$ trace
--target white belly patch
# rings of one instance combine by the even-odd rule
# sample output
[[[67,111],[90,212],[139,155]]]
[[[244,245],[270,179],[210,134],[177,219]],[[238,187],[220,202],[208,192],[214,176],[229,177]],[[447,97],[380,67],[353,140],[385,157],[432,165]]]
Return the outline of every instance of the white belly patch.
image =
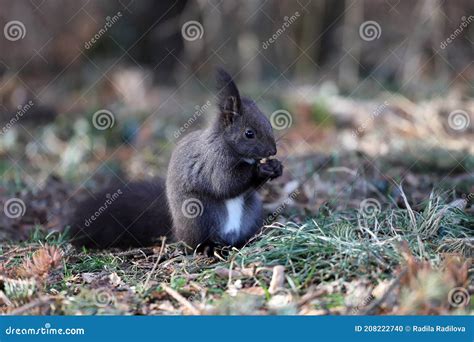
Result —
[[[227,212],[227,220],[224,226],[223,231],[224,234],[235,233],[240,231],[241,225],[241,220],[243,212],[244,200],[243,196],[239,196],[225,201]]]

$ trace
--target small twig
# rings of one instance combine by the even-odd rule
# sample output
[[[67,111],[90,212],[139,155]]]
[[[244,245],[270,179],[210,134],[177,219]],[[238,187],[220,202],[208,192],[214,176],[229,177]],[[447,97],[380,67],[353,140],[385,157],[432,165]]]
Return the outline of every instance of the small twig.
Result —
[[[357,177],[358,176],[358,172],[357,170],[353,170],[347,167],[331,167],[326,170],[328,173],[337,172],[341,172],[349,174],[353,176],[353,177]]]
[[[150,280],[153,273],[155,272],[158,265],[161,259],[161,258],[164,248],[166,240],[166,237],[163,237],[161,246],[158,257],[152,269],[149,273],[145,282],[144,287],[146,289],[148,288],[148,284]]]
[[[12,307],[13,305],[13,304],[1,289],[0,291],[0,300],[7,306]]]
[[[327,290],[325,289],[321,289],[309,292],[308,292],[301,297],[297,303],[298,307],[300,307],[309,303],[314,299],[315,299],[327,294]]]
[[[134,249],[126,251],[115,253],[116,256],[134,256],[142,254],[145,258],[146,257],[149,255],[154,253],[153,250],[153,248],[137,248],[139,249]]]
[[[407,273],[408,269],[409,268],[404,268],[389,287],[385,293],[377,300],[373,301],[368,307],[362,314],[363,315],[372,315],[375,313],[375,309],[381,305],[387,298],[390,293],[398,286],[400,282],[402,277]]]
[[[235,258],[233,256],[230,262],[228,276],[228,280],[227,287],[229,287],[231,285],[232,281],[232,272],[234,261]]]
[[[285,279],[285,270],[284,266],[278,265],[273,268],[273,273],[269,288],[268,290],[271,295],[275,294],[280,290],[283,288]]]
[[[32,251],[33,250],[37,247],[35,244],[34,246],[30,246],[22,248],[16,247],[4,253],[0,256],[0,260],[3,259],[12,254],[21,255],[22,255],[26,252]]]
[[[44,296],[32,301],[27,304],[20,307],[8,313],[10,315],[21,315],[37,307],[40,307],[46,304],[48,304],[52,302],[56,297],[48,296]]]
[[[226,261],[222,256],[218,254],[216,250],[214,250],[213,255],[221,261],[223,262],[227,262]]]
[[[184,297],[176,291],[170,287],[165,284],[162,284],[163,289],[172,297],[177,301],[184,306],[194,315],[200,315],[200,311],[191,303]]]

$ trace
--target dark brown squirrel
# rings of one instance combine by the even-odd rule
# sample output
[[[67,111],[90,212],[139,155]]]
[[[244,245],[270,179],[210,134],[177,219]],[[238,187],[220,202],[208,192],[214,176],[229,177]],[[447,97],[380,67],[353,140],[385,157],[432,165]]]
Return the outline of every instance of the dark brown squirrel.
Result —
[[[262,202],[256,190],[267,181],[278,177],[282,174],[283,166],[277,159],[265,159],[278,153],[270,122],[251,99],[241,97],[237,87],[229,74],[221,69],[217,70],[218,101],[218,113],[207,128],[189,133],[178,143],[172,154],[166,180],[161,179],[145,182],[133,182],[122,188],[111,187],[97,194],[79,205],[70,223],[73,245],[92,248],[126,247],[139,247],[151,245],[161,236],[166,236],[169,241],[182,241],[191,248],[225,245],[240,247],[259,231],[263,223]],[[107,200],[106,210],[99,210]]]

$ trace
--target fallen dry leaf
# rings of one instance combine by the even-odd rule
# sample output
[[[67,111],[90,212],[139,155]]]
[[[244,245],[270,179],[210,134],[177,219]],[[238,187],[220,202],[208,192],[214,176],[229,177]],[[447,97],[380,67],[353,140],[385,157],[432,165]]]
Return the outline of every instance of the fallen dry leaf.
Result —
[[[20,267],[18,272],[20,276],[26,277],[45,278],[48,274],[48,273],[61,265],[62,255],[62,251],[58,248],[54,246],[47,246],[47,245],[37,250],[30,259],[28,256]]]

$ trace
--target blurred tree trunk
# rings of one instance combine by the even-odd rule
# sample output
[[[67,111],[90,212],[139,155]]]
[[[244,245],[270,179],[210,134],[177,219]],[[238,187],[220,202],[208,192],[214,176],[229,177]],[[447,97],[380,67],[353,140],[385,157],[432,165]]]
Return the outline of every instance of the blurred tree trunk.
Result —
[[[341,54],[344,56],[339,66],[338,80],[339,78],[340,87],[348,89],[355,88],[359,80],[359,68],[361,49],[362,40],[359,36],[359,27],[364,20],[363,10],[364,6],[364,1],[356,1],[348,11],[347,8],[344,17],[344,25],[342,31],[342,49]],[[346,8],[352,1],[345,0]]]

